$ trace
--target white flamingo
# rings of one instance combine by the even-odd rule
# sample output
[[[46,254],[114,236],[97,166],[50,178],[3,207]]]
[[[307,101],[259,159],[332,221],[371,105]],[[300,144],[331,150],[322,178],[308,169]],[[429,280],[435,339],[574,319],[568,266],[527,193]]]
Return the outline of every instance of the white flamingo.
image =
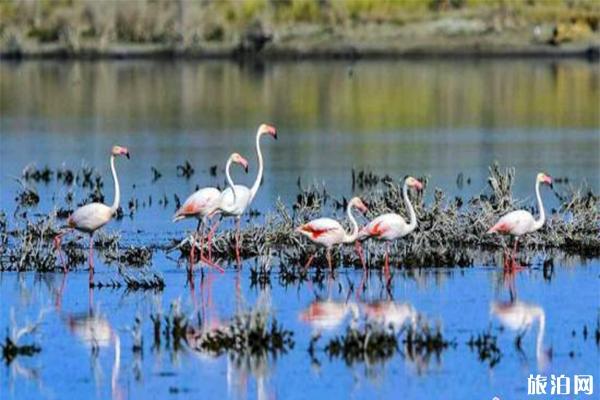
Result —
[[[236,220],[236,234],[235,238],[236,244],[236,260],[238,265],[241,265],[240,250],[240,223],[241,217],[248,208],[256,195],[260,186],[262,179],[264,166],[262,154],[260,146],[260,139],[263,135],[268,134],[277,139],[277,132],[274,127],[266,124],[261,124],[258,129],[256,135],[256,150],[258,162],[258,172],[254,183],[251,188],[243,185],[235,185],[227,173],[227,180],[229,187],[222,192],[219,201],[218,209],[214,213],[220,213],[226,217],[234,217]],[[215,224],[212,231],[217,228]]]
[[[297,228],[296,231],[306,236],[309,240],[326,248],[326,256],[330,270],[333,270],[331,259],[331,248],[335,245],[352,243],[357,239],[359,230],[358,225],[352,213],[352,209],[356,208],[363,212],[369,211],[360,198],[354,196],[347,205],[347,216],[351,223],[353,228],[351,233],[347,233],[339,222],[330,218],[319,218],[309,222]],[[306,264],[305,268],[309,267],[315,255],[313,253]]]
[[[395,213],[388,213],[378,216],[361,229],[358,235],[358,240],[364,240],[370,238],[386,241],[385,264],[385,274],[389,277],[389,242],[406,236],[415,230],[417,226],[416,214],[408,196],[408,188],[414,188],[417,190],[423,190],[423,184],[418,180],[410,176],[405,178],[403,188],[403,198],[409,214],[409,222],[407,223],[403,217]]]
[[[203,248],[204,229],[207,223],[218,209],[221,193],[219,189],[212,187],[206,187],[198,190],[188,197],[186,200],[176,212],[173,217],[173,223],[188,218],[194,218],[198,219],[198,225],[194,234],[190,254],[190,273],[193,267],[195,254],[196,235],[200,232],[200,247],[201,251],[200,260],[222,271],[223,270],[212,262],[212,252],[211,248],[212,230],[207,239],[209,256],[208,259],[204,259]],[[241,156],[237,153],[232,153],[229,158],[226,165],[226,175],[229,176],[230,167],[232,162],[242,165],[247,173],[248,167],[248,162]]]
[[[545,213],[544,208],[540,194],[540,184],[544,183],[552,186],[552,178],[544,173],[538,173],[536,179],[535,189],[540,217],[536,220],[530,212],[523,210],[516,210],[508,213],[499,219],[498,222],[487,231],[488,234],[493,233],[507,234],[515,237],[512,257],[513,265],[519,239],[522,235],[539,230],[544,225],[545,219]]]
[[[94,265],[93,260],[93,238],[94,232],[109,222],[115,215],[119,206],[120,200],[120,188],[115,166],[115,157],[125,155],[129,160],[130,154],[127,148],[120,146],[113,146],[111,151],[110,162],[110,166],[114,183],[114,200],[112,206],[110,206],[97,202],[85,205],[77,209],[71,214],[67,220],[67,231],[62,232],[55,237],[55,246],[60,252],[60,244],[62,236],[73,229],[89,234],[89,254],[88,258],[89,270],[89,285],[93,286]],[[66,273],[66,264],[63,263],[64,268]]]

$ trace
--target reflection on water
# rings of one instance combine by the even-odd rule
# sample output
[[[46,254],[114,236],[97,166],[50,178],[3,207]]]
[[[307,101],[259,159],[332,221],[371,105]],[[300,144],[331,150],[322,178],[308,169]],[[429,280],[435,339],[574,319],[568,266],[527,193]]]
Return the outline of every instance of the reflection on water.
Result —
[[[304,310],[300,314],[300,319],[305,322],[311,325],[316,332],[327,330],[333,330],[339,327],[346,318],[347,315],[351,314],[354,319],[358,319],[359,315],[358,306],[354,303],[347,303],[329,300],[325,301],[314,301]]]
[[[518,301],[504,303],[500,302],[493,302],[491,305],[491,311],[500,321],[504,326],[517,333],[517,342],[519,345],[522,338],[532,327],[536,321],[538,324],[538,330],[536,338],[536,357],[538,369],[544,371],[550,360],[551,350],[543,350],[543,343],[546,317],[543,308],[537,305],[525,303],[517,300]]]
[[[257,68],[222,62],[126,62],[68,63],[46,62],[4,63],[0,69],[0,122],[1,128],[0,165],[3,176],[18,176],[26,164],[79,166],[83,161],[104,171],[106,150],[116,142],[129,146],[133,159],[122,179],[124,201],[134,195],[147,197],[152,176],[151,165],[164,175],[156,184],[165,193],[177,193],[181,199],[200,186],[223,184],[222,176],[216,179],[206,176],[210,165],[222,167],[227,156],[234,150],[249,158],[251,171],[240,183],[249,184],[255,173],[253,132],[261,121],[277,125],[281,139],[265,150],[265,179],[255,206],[261,209],[271,208],[278,196],[289,202],[295,194],[298,176],[303,183],[326,182],[329,192],[348,196],[352,168],[367,168],[399,179],[405,175],[430,175],[432,185],[455,191],[458,173],[464,173],[466,193],[478,192],[486,185],[487,167],[494,160],[517,168],[516,190],[519,197],[531,196],[531,178],[541,169],[557,177],[568,176],[575,183],[586,181],[598,189],[600,162],[597,156],[600,113],[600,73],[596,64],[580,61],[494,61],[460,62],[451,61],[270,64]],[[197,172],[189,181],[175,178],[175,166],[188,159]],[[149,225],[162,232],[170,227],[169,211]],[[10,205],[16,186],[7,185],[0,201]]]
[[[388,328],[395,332],[399,331],[409,322],[413,327],[417,321],[418,314],[412,305],[407,303],[403,303],[388,301],[383,302],[377,302],[369,304],[365,304],[364,308],[367,320],[372,323]]]
[[[83,163],[97,167],[105,177],[106,152],[115,141],[129,146],[133,159],[122,179],[124,201],[154,197],[154,206],[136,210],[136,218],[113,222],[108,230],[120,230],[123,240],[159,241],[181,236],[186,227],[171,224],[175,193],[182,199],[198,186],[222,184],[222,172],[213,178],[207,171],[235,150],[253,160],[253,130],[263,120],[277,125],[281,139],[265,148],[265,181],[254,204],[261,213],[272,209],[279,196],[289,206],[297,191],[297,182],[326,181],[328,192],[349,197],[351,167],[367,167],[398,178],[406,174],[431,175],[431,184],[463,196],[484,188],[488,164],[496,159],[517,169],[516,197],[530,196],[532,179],[539,170],[571,178],[571,183],[589,182],[597,191],[599,178],[599,73],[597,65],[579,61],[450,61],[271,64],[245,67],[229,63],[163,62],[126,62],[86,63],[27,62],[0,64],[0,165],[3,185],[0,194],[2,210],[13,210],[16,186],[9,177],[18,176],[27,163],[78,168]],[[238,272],[199,272],[199,285],[186,285],[185,271],[159,249],[154,254],[152,267],[164,274],[166,285],[162,292],[97,289],[88,300],[86,271],[71,271],[69,275],[0,273],[0,332],[6,332],[11,306],[20,316],[34,320],[41,310],[53,308],[40,327],[42,352],[32,357],[17,357],[0,376],[0,388],[9,387],[8,398],[37,397],[57,398],[164,397],[175,394],[205,398],[396,398],[400,387],[405,398],[441,398],[451,393],[456,397],[519,398],[534,367],[524,365],[513,336],[535,331],[537,368],[569,375],[583,374],[597,367],[597,344],[579,332],[590,332],[596,321],[598,260],[555,260],[551,280],[546,277],[538,259],[520,273],[502,274],[502,266],[446,270],[397,270],[389,291],[379,274],[343,269],[322,295],[307,283],[279,285],[277,263],[273,260],[270,282],[248,288],[252,259]],[[429,353],[410,352],[403,342],[393,356],[366,368],[323,356],[323,348],[314,348],[320,372],[315,375],[308,349],[315,335],[340,336],[350,324],[367,322],[397,333],[418,323],[422,317],[439,323],[445,337],[459,344],[435,358]],[[206,351],[198,345],[199,338],[225,325],[242,311],[265,310],[294,335],[295,348],[277,357],[238,357]],[[502,358],[492,371],[464,346],[468,339],[490,327],[490,306],[495,318],[512,333],[497,335]],[[40,205],[32,211],[43,215],[54,207],[54,198],[65,198],[64,188],[39,185]],[[187,324],[181,343],[166,340],[174,325],[172,304],[178,304]],[[176,165],[187,159],[197,171],[190,180],[177,177]],[[99,258],[98,278],[109,283],[115,269]],[[507,285],[509,302],[498,300],[498,281]],[[456,176],[461,171],[472,183],[457,189]],[[163,177],[153,183],[151,165],[161,171]],[[545,347],[551,345],[555,354],[551,364]],[[103,371],[111,371],[111,380],[99,379]],[[523,339],[523,354],[531,349]],[[170,202],[158,204],[159,197]]]

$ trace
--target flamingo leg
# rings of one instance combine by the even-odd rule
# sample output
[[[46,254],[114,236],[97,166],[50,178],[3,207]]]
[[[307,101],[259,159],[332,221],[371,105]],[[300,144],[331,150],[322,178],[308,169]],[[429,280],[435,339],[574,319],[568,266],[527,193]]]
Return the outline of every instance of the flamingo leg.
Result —
[[[333,273],[333,267],[331,257],[331,253],[330,248],[327,248],[326,252],[326,256],[329,268],[331,273]]]
[[[388,283],[390,279],[389,260],[389,243],[386,243],[385,262],[384,271],[386,280]]]
[[[358,255],[360,259],[363,269],[366,269],[366,265],[363,251],[362,247],[359,241],[357,241],[359,240],[355,241],[355,248]]]
[[[315,254],[312,254],[309,258],[304,267],[305,270],[309,268],[315,256]]]
[[[93,288],[94,280],[94,271],[93,250],[93,234],[94,233],[90,234],[89,249],[88,264],[89,262],[89,286]]]
[[[516,262],[517,252],[518,246],[519,236],[515,237],[515,241],[513,249],[512,257],[511,262],[511,268],[515,270],[520,270],[521,268],[521,266]]]
[[[64,234],[58,234],[53,240],[54,247],[58,254],[61,265],[62,264],[63,268],[63,272],[66,273],[68,272],[67,266],[62,254],[61,247],[62,235]]]
[[[221,219],[219,219],[211,228],[209,232],[207,240],[208,244],[208,258],[212,263],[212,239],[216,230],[219,225],[221,221]]]
[[[191,274],[193,268],[195,256],[196,244],[196,238],[195,233],[191,235],[192,238],[190,251],[189,258],[188,274]]]
[[[238,266],[241,266],[240,247],[240,220],[239,216],[236,220],[236,235],[235,239],[236,243],[236,259]]]

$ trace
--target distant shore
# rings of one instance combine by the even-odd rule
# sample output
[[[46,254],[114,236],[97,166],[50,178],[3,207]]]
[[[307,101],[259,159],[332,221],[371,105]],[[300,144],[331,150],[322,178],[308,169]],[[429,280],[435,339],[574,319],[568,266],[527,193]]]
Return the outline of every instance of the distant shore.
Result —
[[[433,0],[410,2],[398,2],[373,0],[347,1],[317,0],[228,0],[197,2],[178,1],[161,3],[145,0],[104,4],[91,0],[75,0],[71,3],[44,4],[40,2],[25,3],[12,0],[0,4],[0,59],[253,59],[276,60],[332,59],[443,58],[469,57],[474,58],[572,58],[600,59],[600,1],[582,0],[575,3],[565,0],[551,0],[508,3],[490,0]]]
[[[58,44],[52,44],[21,49],[17,52],[13,51],[0,51],[0,60],[119,60],[152,59],[163,60],[168,59],[211,60],[257,60],[272,61],[358,59],[372,60],[383,59],[456,58],[578,58],[593,61],[600,61],[600,43],[586,43],[557,46],[530,44],[519,45],[498,43],[494,44],[472,41],[468,43],[446,44],[433,43],[414,45],[366,45],[362,44],[324,45],[312,47],[276,46],[267,46],[259,51],[252,51],[236,46],[229,46],[198,48],[181,48],[167,45],[153,44],[132,44],[112,45],[101,48],[93,46],[83,46],[77,49]]]

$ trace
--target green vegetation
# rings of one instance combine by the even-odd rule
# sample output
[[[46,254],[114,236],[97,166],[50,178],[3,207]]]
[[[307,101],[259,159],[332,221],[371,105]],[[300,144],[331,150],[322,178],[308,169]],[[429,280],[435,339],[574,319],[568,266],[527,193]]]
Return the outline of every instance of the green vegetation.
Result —
[[[120,46],[120,55],[144,44],[146,51],[158,51],[152,45],[180,54],[231,54],[237,51],[260,51],[269,41],[273,53],[318,54],[340,51],[349,45],[355,46],[354,52],[398,52],[410,44],[420,49],[467,43],[464,38],[472,38],[493,48],[508,44],[514,47],[536,41],[551,45],[597,39],[600,16],[600,3],[594,0],[312,0],[210,0],[206,1],[164,0],[101,1],[91,0],[41,0],[37,1],[3,0],[0,4],[0,51],[5,54],[27,54],[56,53],[92,55],[115,52],[114,46]],[[412,38],[411,43],[404,43],[403,38]],[[511,36],[519,34],[519,41]]]

